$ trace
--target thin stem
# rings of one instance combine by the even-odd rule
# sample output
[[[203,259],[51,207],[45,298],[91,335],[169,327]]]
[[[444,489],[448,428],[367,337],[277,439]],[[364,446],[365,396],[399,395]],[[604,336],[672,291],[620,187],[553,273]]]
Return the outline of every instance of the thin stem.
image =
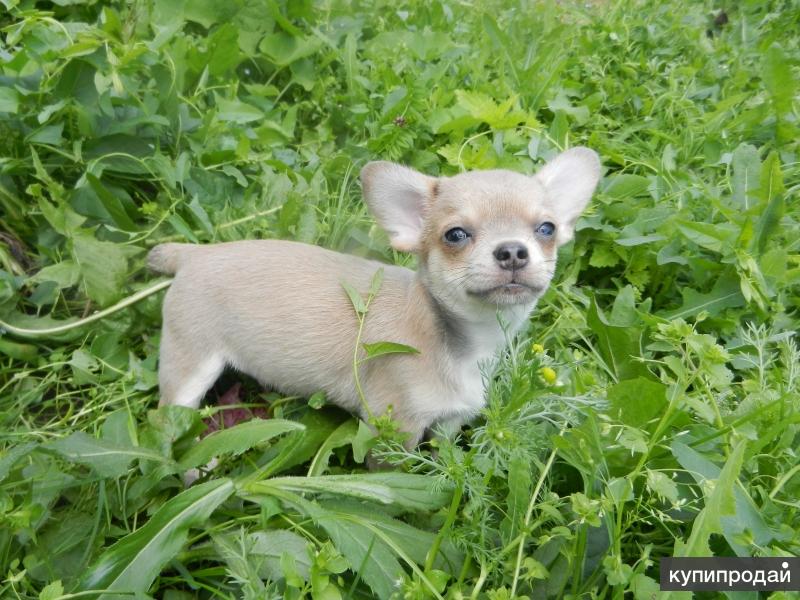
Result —
[[[365,313],[358,312],[359,326],[354,347],[353,364],[354,381],[359,399],[366,414],[370,420],[373,419],[373,415],[369,407],[361,385],[359,371],[360,361],[358,357],[364,325],[366,317],[366,309],[368,309],[372,297],[371,294],[366,303]]]
[[[488,575],[488,570],[485,563],[481,560],[480,567],[480,573],[472,592],[470,596],[470,600],[475,600],[477,599],[484,584]]]
[[[132,305],[166,288],[172,283],[171,278],[144,289],[122,300],[114,305],[82,319],[65,324],[49,328],[35,329],[20,328],[0,320],[0,329],[18,337],[35,339],[60,334],[79,328],[106,317]]]
[[[523,532],[519,542],[510,596],[514,597],[518,583],[522,562],[524,547],[527,536],[527,530],[530,524],[534,508],[538,497],[544,484],[545,479],[553,464],[558,449],[553,448],[543,468],[530,499],[526,512],[523,524]],[[566,427],[559,432],[559,436],[563,436]]]
[[[454,491],[446,520],[436,536],[426,557],[425,572],[430,572],[433,568],[436,557],[438,553],[445,534],[449,531],[456,517],[463,493],[463,486],[459,484]]]

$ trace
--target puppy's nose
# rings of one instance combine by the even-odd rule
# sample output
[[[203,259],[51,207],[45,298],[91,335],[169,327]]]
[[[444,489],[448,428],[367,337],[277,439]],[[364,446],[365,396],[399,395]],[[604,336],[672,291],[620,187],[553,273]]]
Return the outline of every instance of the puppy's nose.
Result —
[[[529,260],[529,255],[527,247],[523,244],[518,242],[505,242],[497,246],[493,253],[498,265],[502,268],[508,270],[517,270],[522,268],[528,264]]]

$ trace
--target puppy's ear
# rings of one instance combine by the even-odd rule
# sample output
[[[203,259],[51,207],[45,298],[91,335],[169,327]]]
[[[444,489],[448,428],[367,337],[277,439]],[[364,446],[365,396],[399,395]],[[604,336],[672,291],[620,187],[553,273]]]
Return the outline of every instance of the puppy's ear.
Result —
[[[383,161],[369,162],[362,170],[360,174],[366,202],[377,221],[389,235],[392,247],[401,251],[413,252],[418,249],[426,213],[433,199],[437,179],[422,174],[414,170],[395,163]]]
[[[554,215],[558,215],[557,232],[557,243],[561,245],[572,239],[576,221],[588,203],[600,178],[601,172],[600,160],[596,152],[586,147],[575,147],[560,154],[544,166],[535,176],[546,192],[546,203]]]

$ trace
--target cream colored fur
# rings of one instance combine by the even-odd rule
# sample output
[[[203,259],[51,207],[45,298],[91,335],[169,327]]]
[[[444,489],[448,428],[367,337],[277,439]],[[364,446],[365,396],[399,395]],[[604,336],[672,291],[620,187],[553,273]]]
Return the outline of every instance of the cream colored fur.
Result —
[[[353,354],[356,342],[357,318],[342,285],[344,281],[366,295],[375,271],[384,268],[384,282],[367,315],[362,342],[393,341],[416,347],[421,353],[388,355],[363,363],[359,376],[372,414],[382,414],[389,406],[413,446],[433,424],[453,429],[476,415],[485,402],[480,365],[492,361],[505,339],[497,315],[510,324],[512,334],[525,326],[535,303],[548,286],[554,272],[557,246],[571,239],[575,222],[589,200],[601,173],[597,154],[585,148],[575,148],[560,155],[533,177],[506,171],[474,171],[448,178],[433,178],[393,163],[370,162],[361,172],[366,202],[396,249],[418,253],[418,272],[289,241],[248,241],[211,245],[166,244],[155,247],[148,258],[152,269],[176,275],[164,301],[160,368],[161,403],[197,407],[226,364],[254,377],[266,386],[288,394],[307,396],[321,390],[336,404],[363,417],[353,378]],[[527,264],[519,268],[501,268],[495,250],[508,242],[527,249]],[[454,245],[445,241],[445,233],[458,226],[471,234],[467,243]],[[545,220],[556,225],[556,233],[548,238],[535,232]]]

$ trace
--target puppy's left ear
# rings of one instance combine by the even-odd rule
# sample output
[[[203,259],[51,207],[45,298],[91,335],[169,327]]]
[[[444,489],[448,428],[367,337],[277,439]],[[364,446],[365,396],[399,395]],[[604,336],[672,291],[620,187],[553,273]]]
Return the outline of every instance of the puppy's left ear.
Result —
[[[561,245],[572,239],[576,222],[588,203],[601,176],[601,165],[597,153],[587,147],[575,147],[560,154],[544,166],[535,176],[541,185],[545,188],[547,205],[554,215],[558,215],[556,242]]]
[[[399,251],[413,252],[418,249],[426,215],[432,201],[437,180],[402,165],[385,161],[369,162],[360,173],[366,203],[379,224],[389,234],[391,246]]]

